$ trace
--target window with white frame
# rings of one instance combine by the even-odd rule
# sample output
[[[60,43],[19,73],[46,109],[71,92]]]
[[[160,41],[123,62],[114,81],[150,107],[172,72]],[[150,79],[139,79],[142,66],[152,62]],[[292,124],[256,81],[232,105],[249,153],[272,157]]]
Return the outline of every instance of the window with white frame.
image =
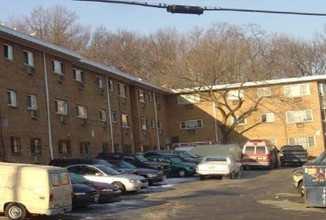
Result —
[[[8,60],[13,60],[13,46],[8,44],[4,44],[4,58]]]
[[[307,136],[305,137],[293,137],[288,139],[289,144],[292,145],[302,145],[305,149],[313,147],[317,146],[316,145],[314,136]]]
[[[87,119],[88,117],[87,110],[87,106],[79,105],[77,105],[76,108],[77,114],[77,118]]]
[[[199,103],[200,101],[200,95],[198,94],[183,94],[178,96],[178,100],[177,100],[179,105],[185,105]]]
[[[142,117],[143,118],[140,118],[141,129],[144,130],[148,130],[147,125],[147,119]]]
[[[96,78],[96,84],[98,88],[103,89],[104,87],[103,81],[103,77],[99,75],[97,75]]]
[[[107,119],[106,115],[106,111],[104,110],[99,110],[99,115],[100,121],[106,121]]]
[[[126,85],[124,84],[119,83],[118,86],[119,92],[119,96],[122,97],[126,97]]]
[[[257,89],[258,95],[258,97],[270,97],[272,94],[271,88],[269,87],[262,87],[264,88],[259,88]]]
[[[238,125],[245,125],[247,123],[246,118],[240,117],[235,116],[235,118],[231,116],[229,119],[230,125],[235,125],[233,124]]]
[[[156,128],[156,125],[155,120],[151,119],[151,126],[152,128]]]
[[[231,90],[227,92],[227,100],[238,100],[243,98],[243,91],[241,90]]]
[[[261,114],[261,122],[264,123],[273,122],[275,121],[274,117],[274,113],[264,113],[266,114]]]
[[[16,91],[12,90],[7,90],[7,98],[8,106],[15,107],[17,107],[17,98]]]
[[[64,66],[63,62],[56,60],[52,60],[52,71],[57,74],[63,75],[64,73]]]
[[[287,111],[286,113],[286,117],[287,123],[297,123],[308,122],[313,120],[313,114],[311,109],[307,109],[309,110],[303,110],[291,111]]]
[[[37,110],[37,96],[35,95],[27,95],[27,108],[31,110]]]
[[[144,104],[145,100],[145,92],[142,90],[138,90],[138,94],[139,102],[143,102]]]
[[[24,50],[23,52],[24,56],[24,64],[34,67],[34,56],[33,52]]]
[[[73,68],[73,72],[75,81],[83,83],[84,81],[84,75],[83,71],[79,69]]]
[[[63,115],[67,115],[68,113],[67,102],[62,100],[55,100],[55,112],[58,114]]]
[[[199,119],[197,120],[193,120],[181,121],[180,124],[180,128],[183,129],[195,129],[202,128],[203,126],[203,120]]]
[[[11,153],[16,154],[20,154],[21,152],[21,145],[20,138],[18,137],[11,137],[10,139],[11,149]]]
[[[150,91],[148,94],[148,102],[152,102],[153,99],[152,94]]]
[[[298,97],[310,95],[310,84],[306,83],[307,84],[301,84],[289,85],[283,86],[284,94],[285,97]]]
[[[129,126],[129,116],[126,114],[121,114],[121,119],[122,127],[124,127],[128,128]]]

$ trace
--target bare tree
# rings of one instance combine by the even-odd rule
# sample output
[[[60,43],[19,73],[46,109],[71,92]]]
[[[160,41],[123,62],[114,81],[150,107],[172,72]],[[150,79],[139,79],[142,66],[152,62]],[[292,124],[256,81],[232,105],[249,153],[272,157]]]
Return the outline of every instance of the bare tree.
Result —
[[[46,9],[41,6],[39,6],[32,11],[30,15],[22,18],[13,19],[10,23],[10,25],[20,31],[38,38],[42,40],[46,41],[69,48],[74,50],[79,51],[83,50],[88,43],[90,36],[90,28],[86,26],[77,23],[78,17],[74,12],[69,10],[63,6],[57,5]]]

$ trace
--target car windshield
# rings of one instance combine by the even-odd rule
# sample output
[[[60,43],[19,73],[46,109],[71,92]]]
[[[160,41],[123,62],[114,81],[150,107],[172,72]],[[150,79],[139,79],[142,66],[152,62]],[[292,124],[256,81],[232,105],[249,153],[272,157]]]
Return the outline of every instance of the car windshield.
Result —
[[[135,156],[139,161],[144,162],[148,161],[143,155],[137,154]]]
[[[118,162],[117,161],[116,165],[121,168],[124,168],[135,169],[136,167],[128,162],[122,160]]]
[[[69,173],[70,178],[72,183],[77,183],[84,184],[88,182],[88,180],[86,179],[81,175],[73,173]]]
[[[178,163],[182,163],[182,159],[181,161],[178,157],[172,157],[169,159],[173,162]]]
[[[209,157],[208,159],[207,157],[205,161],[212,161],[223,162],[227,161],[227,158],[225,157]]]
[[[115,166],[114,165],[106,161],[107,160],[98,159],[97,161],[96,159],[96,164],[98,164],[111,167],[111,168]]]
[[[104,173],[108,175],[119,175],[120,173],[112,168],[108,166],[102,165],[96,165],[96,167],[102,171]]]
[[[301,146],[299,145],[297,146],[286,146],[282,148],[282,151],[302,151],[305,149]]]
[[[324,152],[320,154],[317,158],[313,160],[313,163],[320,164],[326,164],[326,151],[324,151]]]

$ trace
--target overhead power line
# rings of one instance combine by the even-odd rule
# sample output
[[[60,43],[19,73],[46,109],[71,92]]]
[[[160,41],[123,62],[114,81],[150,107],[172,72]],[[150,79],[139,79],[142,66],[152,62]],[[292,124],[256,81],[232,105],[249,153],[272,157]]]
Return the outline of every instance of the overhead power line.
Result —
[[[162,8],[167,10],[167,12],[174,13],[195,14],[200,15],[204,13],[204,11],[227,11],[236,12],[257,13],[280,14],[296,15],[309,16],[326,16],[326,13],[322,13],[302,12],[286,11],[264,10],[249,9],[227,8],[218,7],[198,6],[176,5],[170,5],[163,3],[156,3],[140,2],[130,1],[108,0],[74,0],[77,1],[98,2],[116,4],[123,4],[140,6],[156,8]]]

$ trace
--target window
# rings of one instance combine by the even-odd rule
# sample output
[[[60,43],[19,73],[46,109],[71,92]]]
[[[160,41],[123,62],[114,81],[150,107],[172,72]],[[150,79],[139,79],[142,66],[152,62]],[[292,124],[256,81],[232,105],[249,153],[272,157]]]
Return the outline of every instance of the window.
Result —
[[[103,89],[104,87],[103,83],[103,79],[102,76],[98,75],[96,77],[96,84],[98,88]]]
[[[152,102],[153,97],[152,99],[152,93],[150,91],[148,94],[148,101],[151,102]]]
[[[159,96],[157,95],[155,95],[155,101],[158,105],[160,103]]]
[[[186,105],[198,103],[200,102],[200,95],[198,94],[186,94],[178,96],[178,104],[181,105]]]
[[[257,92],[258,90],[258,96],[261,97],[268,97],[272,95],[271,92],[271,88],[269,87],[266,87],[262,88],[258,88]]]
[[[13,60],[13,49],[12,45],[4,44],[4,58],[8,60]]]
[[[81,155],[90,154],[91,149],[90,144],[89,142],[81,142],[79,143],[80,149],[80,153]]]
[[[31,148],[31,153],[34,154],[41,154],[41,139],[37,138],[31,138],[30,146]]]
[[[56,60],[52,60],[52,68],[53,72],[59,74],[63,75],[64,73],[64,66],[63,62],[58,61]]]
[[[111,91],[113,91],[113,81],[112,80],[108,80],[108,89]]]
[[[227,99],[230,100],[235,100],[235,101],[243,98],[243,91],[241,90],[231,90],[227,92]]]
[[[147,119],[145,118],[140,118],[141,129],[144,130],[148,130],[147,125]]]
[[[78,82],[79,82],[83,83],[84,81],[84,75],[83,71],[75,68],[73,69],[74,79]]]
[[[274,122],[275,121],[274,118],[274,113],[264,113],[266,114],[262,114],[261,117],[261,122],[263,123],[270,122]]]
[[[308,136],[306,137],[293,137],[288,139],[289,145],[302,145],[305,149],[317,146],[315,144],[315,138],[312,136]]]
[[[107,120],[106,117],[107,119],[106,115],[106,111],[104,110],[99,110],[99,115],[100,121],[106,121]]]
[[[122,127],[124,127],[128,128],[129,126],[129,122],[128,115],[126,114],[121,114],[121,117]]]
[[[11,153],[16,154],[20,154],[21,152],[21,147],[20,138],[18,137],[11,137],[10,139],[11,149]]]
[[[161,121],[157,121],[157,125],[158,129],[162,129],[162,125]],[[202,125],[202,122],[200,122],[199,125]],[[198,126],[198,121],[197,124]]]
[[[295,85],[291,85],[283,86],[284,94],[285,97],[299,97],[307,95],[310,95],[310,85],[308,84],[297,84]]]
[[[76,106],[77,116],[78,118],[87,119],[88,117],[87,112],[87,108],[86,106],[78,105]]]
[[[155,120],[151,119],[151,126],[152,128],[156,128],[156,125]]]
[[[230,121],[230,125],[242,125],[246,124],[246,118],[240,117],[235,116],[235,118],[231,116],[229,119]]]
[[[27,108],[31,110],[37,110],[37,99],[36,95],[27,95]]]
[[[32,52],[28,51],[23,51],[24,57],[24,64],[34,67],[34,56]]]
[[[140,102],[145,102],[145,92],[142,90],[138,90],[139,103]]]
[[[59,140],[58,143],[58,148],[59,154],[71,154],[71,141],[69,140]]]
[[[62,115],[66,115],[68,114],[67,103],[66,101],[60,100],[55,100],[55,112],[58,114]]]
[[[7,90],[7,96],[8,106],[15,107],[17,107],[17,104],[16,91],[11,90]]]
[[[181,121],[180,124],[181,129],[193,129],[202,128],[203,126],[203,122],[200,118],[199,120],[195,120]]]
[[[312,110],[308,109],[309,110],[303,110],[291,111],[287,111],[286,114],[287,123],[296,123],[312,121],[313,119]]]
[[[113,111],[112,114],[112,122],[115,123],[117,122],[117,112]]]
[[[122,97],[126,97],[126,85],[119,83],[118,86],[119,92],[119,96]]]

